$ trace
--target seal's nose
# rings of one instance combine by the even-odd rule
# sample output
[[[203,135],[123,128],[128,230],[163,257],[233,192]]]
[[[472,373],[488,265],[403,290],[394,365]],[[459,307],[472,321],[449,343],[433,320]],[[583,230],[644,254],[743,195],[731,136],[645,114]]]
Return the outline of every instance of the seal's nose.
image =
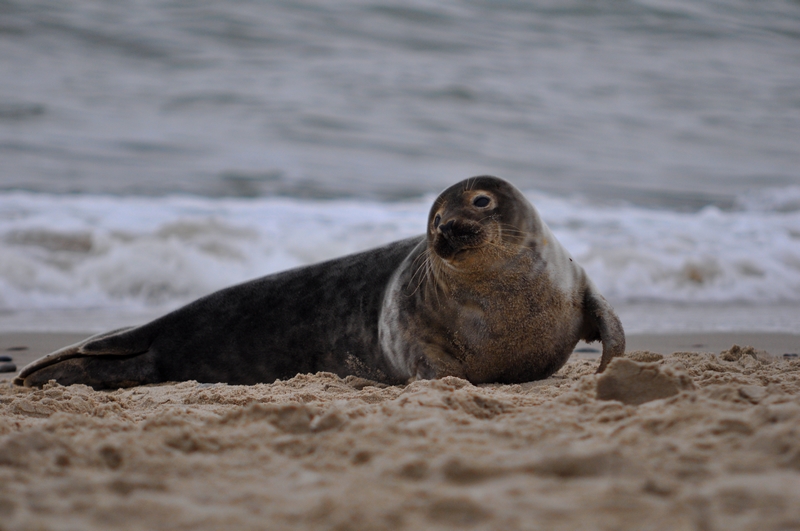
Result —
[[[448,234],[452,233],[454,222],[453,218],[446,223],[443,223],[438,226],[438,230],[439,232],[444,234]]]

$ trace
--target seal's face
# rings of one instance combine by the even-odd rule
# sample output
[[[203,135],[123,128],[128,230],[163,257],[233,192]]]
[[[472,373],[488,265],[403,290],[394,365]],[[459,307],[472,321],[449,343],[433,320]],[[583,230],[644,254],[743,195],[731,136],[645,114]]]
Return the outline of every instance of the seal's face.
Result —
[[[428,246],[434,255],[451,265],[465,266],[478,261],[482,257],[514,254],[531,230],[529,221],[533,209],[519,191],[509,183],[494,177],[482,176],[465,180],[445,190],[432,205],[428,221]]]

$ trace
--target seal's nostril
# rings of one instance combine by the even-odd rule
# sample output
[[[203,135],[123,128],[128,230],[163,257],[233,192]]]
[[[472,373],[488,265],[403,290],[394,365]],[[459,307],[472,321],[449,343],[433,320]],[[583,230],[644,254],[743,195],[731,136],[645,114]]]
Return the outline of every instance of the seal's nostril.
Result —
[[[454,223],[454,220],[451,220],[446,223],[440,224],[438,228],[440,232],[452,232],[453,227]]]

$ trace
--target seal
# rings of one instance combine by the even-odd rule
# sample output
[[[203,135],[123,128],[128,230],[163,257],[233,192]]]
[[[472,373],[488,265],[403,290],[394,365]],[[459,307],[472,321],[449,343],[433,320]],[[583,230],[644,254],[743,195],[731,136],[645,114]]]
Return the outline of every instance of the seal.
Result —
[[[578,340],[603,341],[603,350],[598,372],[602,372],[611,359],[624,353],[625,335],[618,317],[585,273],[558,242],[529,201],[511,184],[493,176],[479,176],[457,183],[440,194],[429,212],[427,234],[348,256],[263,277],[215,292],[143,325],[100,334],[54,352],[24,367],[15,380],[18,385],[40,386],[52,379],[62,384],[83,383],[99,389],[172,381],[224,382],[232,384],[252,384],[294,377],[297,373],[332,372],[340,376],[353,375],[390,384],[455,375],[475,383],[515,383],[547,378],[566,362]]]

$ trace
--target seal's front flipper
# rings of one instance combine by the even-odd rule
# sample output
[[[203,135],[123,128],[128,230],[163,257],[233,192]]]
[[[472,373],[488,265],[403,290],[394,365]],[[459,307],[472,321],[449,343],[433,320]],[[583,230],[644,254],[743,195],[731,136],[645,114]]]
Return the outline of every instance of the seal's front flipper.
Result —
[[[596,373],[602,373],[613,358],[625,354],[625,334],[620,320],[610,305],[593,285],[585,294],[584,311],[585,331],[581,339],[588,341],[601,340],[603,347],[601,361]]]
[[[125,387],[158,381],[153,357],[149,349],[152,342],[145,328],[125,328],[93,336],[83,341],[61,349],[35,361],[23,368],[13,382],[28,387],[38,387],[53,379],[63,385],[78,383],[89,385],[97,389]]]

